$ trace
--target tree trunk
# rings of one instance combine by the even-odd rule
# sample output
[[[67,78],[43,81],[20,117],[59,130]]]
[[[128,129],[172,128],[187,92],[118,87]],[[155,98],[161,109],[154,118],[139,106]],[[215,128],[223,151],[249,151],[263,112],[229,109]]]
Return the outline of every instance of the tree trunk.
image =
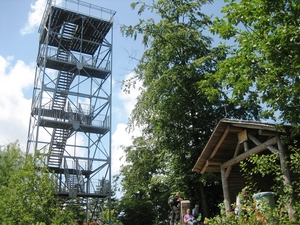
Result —
[[[208,210],[209,206],[208,206],[206,197],[203,184],[204,183],[200,182],[200,189],[199,187],[200,191],[201,199],[202,212],[202,216],[203,218],[208,217],[209,217],[209,212]]]

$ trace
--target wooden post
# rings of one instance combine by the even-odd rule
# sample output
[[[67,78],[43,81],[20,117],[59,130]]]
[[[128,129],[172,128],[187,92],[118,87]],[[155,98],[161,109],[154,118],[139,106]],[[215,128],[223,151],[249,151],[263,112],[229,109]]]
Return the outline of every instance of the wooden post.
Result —
[[[284,186],[291,186],[291,181],[290,174],[288,166],[286,162],[286,156],[285,151],[280,141],[280,138],[277,139],[277,144],[279,152],[280,162],[281,169],[284,181]],[[290,196],[289,195],[289,200],[286,204],[286,206],[288,213],[290,219],[294,219],[294,215],[295,211],[293,208],[293,203],[292,205],[293,200],[292,196]],[[291,195],[291,192],[290,194]]]
[[[187,208],[190,208],[191,212],[192,211],[191,207],[190,202],[189,200],[182,200],[180,203],[180,224],[184,224],[184,222],[183,218],[186,213]]]
[[[225,168],[221,168],[221,176],[222,184],[224,199],[224,203],[226,214],[227,215],[229,215],[231,212],[231,205],[229,192],[228,187],[228,181],[226,177],[226,170]]]

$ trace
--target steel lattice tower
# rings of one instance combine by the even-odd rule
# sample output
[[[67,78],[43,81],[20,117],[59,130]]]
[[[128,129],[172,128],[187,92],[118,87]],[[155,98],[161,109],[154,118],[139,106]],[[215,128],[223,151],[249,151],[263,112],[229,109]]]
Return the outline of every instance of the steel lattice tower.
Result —
[[[110,197],[111,181],[111,100],[112,78],[111,74],[112,66],[112,33],[113,19],[115,12],[101,7],[77,0],[63,0],[62,4],[58,5],[52,0],[48,0],[39,30],[40,36],[35,76],[28,136],[27,153],[40,152],[45,153],[44,163],[55,175],[57,182],[57,194],[65,199],[81,199],[84,205],[91,198],[103,198]]]

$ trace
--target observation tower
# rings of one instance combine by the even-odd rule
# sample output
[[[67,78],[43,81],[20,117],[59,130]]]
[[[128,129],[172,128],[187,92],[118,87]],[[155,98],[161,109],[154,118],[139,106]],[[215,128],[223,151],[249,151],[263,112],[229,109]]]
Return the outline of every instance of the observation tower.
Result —
[[[64,0],[60,1],[48,0],[39,29],[40,34],[32,100],[31,113],[28,132],[27,153],[44,153],[43,162],[55,175],[57,185],[56,190],[57,194],[63,199],[65,204],[72,199],[80,202],[90,213],[94,213],[87,202],[110,197],[111,187],[111,121],[112,71],[112,39],[113,35],[112,28],[115,11],[107,9],[78,0]]]

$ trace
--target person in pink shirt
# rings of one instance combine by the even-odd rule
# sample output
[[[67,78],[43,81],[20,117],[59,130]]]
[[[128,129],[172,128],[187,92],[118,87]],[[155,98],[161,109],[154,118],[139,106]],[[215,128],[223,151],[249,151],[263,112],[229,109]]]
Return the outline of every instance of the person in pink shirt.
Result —
[[[186,211],[186,214],[184,216],[184,223],[188,225],[193,225],[194,221],[194,218],[192,214],[191,215],[191,211],[189,207]]]

